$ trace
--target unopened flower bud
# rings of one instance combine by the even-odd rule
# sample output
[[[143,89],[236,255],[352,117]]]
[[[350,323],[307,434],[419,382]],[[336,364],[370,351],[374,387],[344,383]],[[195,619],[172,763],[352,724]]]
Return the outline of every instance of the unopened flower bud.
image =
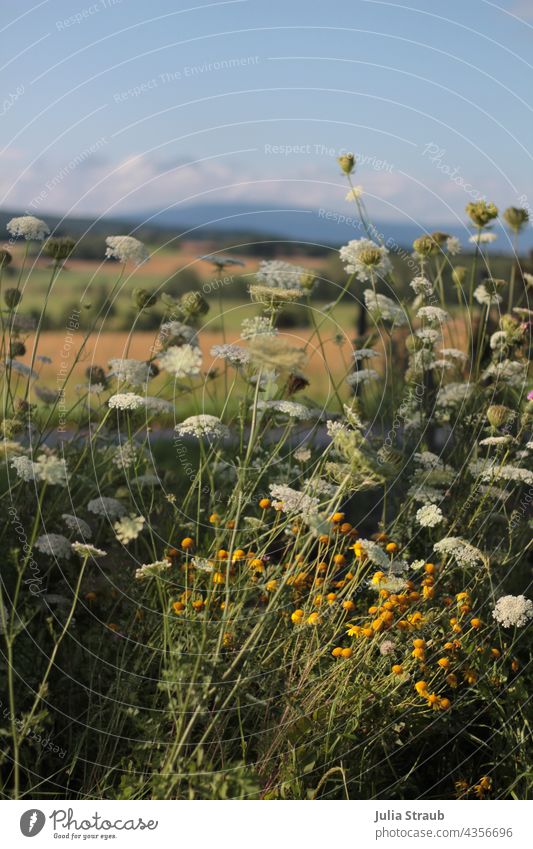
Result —
[[[47,240],[44,244],[42,250],[44,254],[50,257],[57,262],[66,260],[71,254],[76,244],[75,240],[70,237],[55,237]]]
[[[517,233],[526,225],[529,220],[529,212],[525,209],[510,206],[503,213],[503,217],[511,229]]]
[[[132,300],[139,310],[139,311],[150,308],[157,303],[157,295],[149,292],[149,291],[143,288],[135,288],[132,293]]]
[[[12,260],[12,255],[8,250],[4,249],[0,249],[0,269],[10,264]]]
[[[179,300],[179,305],[188,316],[194,317],[206,314],[209,310],[209,304],[199,291],[191,291],[184,294]]]
[[[417,254],[422,257],[428,257],[437,253],[440,249],[439,244],[432,236],[424,235],[414,240],[413,247]]]
[[[350,175],[354,171],[356,163],[355,157],[353,153],[349,153],[338,157],[337,160],[342,170],[346,175]]]
[[[506,424],[513,420],[515,416],[515,412],[509,408],[503,405],[491,405],[487,411],[487,418],[492,427],[497,428],[503,427]]]
[[[498,208],[492,203],[488,203],[484,200],[468,203],[465,209],[470,218],[475,225],[480,228],[485,226],[492,220],[498,216]]]
[[[4,300],[6,304],[9,309],[15,309],[22,299],[22,293],[18,289],[12,288],[7,288],[4,293]]]

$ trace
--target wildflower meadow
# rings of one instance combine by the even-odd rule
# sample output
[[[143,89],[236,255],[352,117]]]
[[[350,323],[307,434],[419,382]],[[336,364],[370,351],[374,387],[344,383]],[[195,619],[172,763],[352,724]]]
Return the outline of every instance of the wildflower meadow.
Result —
[[[357,160],[348,153],[337,162],[360,233],[334,253],[342,275],[333,281],[308,258],[300,264],[281,258],[251,260],[216,248],[204,256],[199,287],[169,294],[165,281],[137,276],[156,262],[159,249],[130,234],[102,237],[98,270],[110,280],[104,299],[94,299],[90,285],[57,304],[79,244],[31,214],[10,219],[0,255],[2,346],[2,574],[0,599],[2,784],[3,798],[161,800],[528,799],[531,793],[531,504],[533,496],[533,397],[530,367],[533,271],[519,251],[528,211],[479,200],[466,205],[471,241],[427,231],[403,249],[376,229],[354,176]],[[126,292],[132,321],[106,360],[98,359],[98,337]],[[489,251],[497,219],[515,239],[516,253],[502,260]],[[53,353],[45,353],[49,309],[60,310]],[[24,308],[46,269],[37,311]],[[225,298],[238,288],[238,305]]]

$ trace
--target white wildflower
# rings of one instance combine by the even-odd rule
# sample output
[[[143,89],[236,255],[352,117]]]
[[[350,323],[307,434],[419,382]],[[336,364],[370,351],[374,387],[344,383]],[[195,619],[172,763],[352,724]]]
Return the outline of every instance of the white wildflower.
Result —
[[[10,466],[15,470],[19,478],[26,482],[32,481],[36,479],[35,468],[34,462],[29,458],[23,455],[11,458]]]
[[[362,197],[364,193],[363,188],[360,184],[356,186],[352,187],[346,195],[345,200],[349,202],[354,202]]]
[[[269,287],[290,290],[297,290],[302,288],[302,281],[309,273],[304,267],[298,266],[279,260],[262,261],[256,274],[256,279],[261,284]]]
[[[180,346],[171,346],[165,351],[158,355],[161,368],[177,378],[182,378],[192,376],[199,374],[202,363],[202,355],[201,351],[198,347],[188,344]]]
[[[432,528],[441,523],[444,519],[443,513],[439,507],[434,504],[430,504],[419,508],[416,514],[416,519],[421,526],[424,527]]]
[[[504,627],[520,627],[526,625],[533,616],[533,604],[531,600],[522,595],[515,596],[511,595],[507,595],[502,597],[497,601],[492,613],[494,619]]]
[[[396,647],[396,643],[391,640],[383,640],[380,645],[379,649],[381,656],[388,656],[394,653]]]
[[[110,375],[117,379],[118,382],[124,382],[132,386],[143,386],[152,376],[149,363],[135,359],[127,359],[115,358],[108,361],[111,369]]]
[[[144,406],[144,399],[139,395],[132,393],[119,393],[110,397],[108,401],[108,405],[110,409],[127,410],[136,410]]]
[[[443,408],[455,407],[465,402],[471,394],[473,390],[473,386],[467,383],[449,383],[441,388],[438,393],[436,402],[438,407]]]
[[[304,520],[308,520],[318,512],[319,499],[302,492],[296,490],[285,484],[271,484],[269,488],[272,498],[274,499],[272,503],[273,507],[289,515],[298,516],[302,517]]]
[[[357,545],[361,547],[370,562],[382,568],[388,568],[390,565],[390,560],[388,555],[378,544],[373,541],[365,539],[357,539]]]
[[[366,348],[361,348],[363,349],[355,350],[352,352],[355,362],[361,361],[365,359],[369,359],[378,357],[382,356],[378,352],[372,349]]]
[[[65,460],[57,457],[53,455],[41,454],[34,465],[34,470],[36,478],[50,485],[54,485],[67,486],[69,479],[69,475]]]
[[[487,288],[485,284],[479,284],[473,292],[474,297],[478,303],[490,306],[500,303],[503,297],[495,292],[490,292]]]
[[[279,413],[295,419],[303,420],[307,420],[313,415],[308,407],[300,403],[286,400],[261,400],[257,402],[257,409],[262,411]]]
[[[67,538],[59,534],[44,534],[36,539],[34,547],[39,551],[44,554],[57,557],[63,559],[69,559],[71,555],[71,543]]]
[[[145,406],[148,411],[156,413],[174,413],[175,409],[174,405],[172,402],[160,397],[150,396],[144,396],[144,402]]]
[[[144,564],[135,571],[135,580],[143,580],[160,575],[165,571],[171,568],[171,562],[167,560],[161,560],[148,564]]]
[[[392,265],[386,248],[378,245],[369,239],[364,238],[357,240],[352,240],[346,245],[342,247],[339,252],[341,260],[345,265],[345,270],[349,273],[355,273],[361,281],[368,281],[372,279],[372,274],[384,276],[392,270]]]
[[[106,240],[107,249],[105,254],[106,258],[112,258],[124,263],[130,261],[137,265],[143,264],[148,258],[148,251],[142,242],[135,238],[130,236],[108,236]]]
[[[244,319],[241,323],[241,338],[246,341],[254,338],[257,336],[275,336],[278,332],[277,328],[273,327],[269,318],[262,316],[257,316],[250,319]]]
[[[459,349],[453,348],[444,348],[439,351],[446,358],[456,360],[464,364],[467,360],[467,355]]]
[[[460,240],[456,237],[450,236],[446,241],[446,248],[449,254],[452,256],[459,254],[461,251],[461,245]]]
[[[201,414],[196,416],[192,416],[175,426],[175,430],[178,436],[192,436],[197,438],[220,439],[229,435],[229,429],[221,421],[218,417],[207,414]]]
[[[507,333],[504,331],[497,331],[491,335],[490,340],[490,346],[492,350],[502,351],[507,347],[508,341]]]
[[[62,514],[62,518],[65,524],[68,529],[75,532],[84,538],[90,539],[92,535],[92,531],[89,525],[82,519],[76,516],[69,514]]]
[[[478,549],[460,537],[446,537],[434,544],[433,549],[441,555],[454,557],[459,565],[466,566],[474,566],[478,562],[483,560],[483,555]]]
[[[473,235],[469,237],[469,242],[473,244],[489,244],[494,242],[497,238],[497,234],[490,232],[481,232],[481,233]]]
[[[71,546],[72,550],[82,558],[98,558],[106,556],[107,552],[92,545],[78,542],[74,542]]]
[[[31,215],[12,218],[7,225],[7,229],[11,236],[16,237],[22,237],[28,241],[43,241],[50,233],[49,228],[45,222]]]
[[[449,319],[449,313],[439,307],[431,306],[420,307],[417,313],[417,317],[428,322],[430,325],[437,324],[441,324],[445,322]]]
[[[373,369],[360,369],[353,372],[347,376],[346,381],[350,386],[355,387],[374,380],[379,379],[379,373]]]
[[[102,496],[90,501],[87,506],[88,511],[98,516],[104,516],[111,520],[124,516],[126,512],[125,506],[119,500],[109,497]]]
[[[528,363],[509,360],[509,358],[497,363],[492,363],[486,368],[482,374],[482,379],[495,378],[497,382],[502,382],[513,388],[521,388],[527,376]]]
[[[126,545],[137,538],[143,529],[146,519],[141,516],[124,516],[113,525],[115,531],[116,537],[120,542]]]
[[[227,344],[216,345],[211,348],[211,356],[224,360],[234,367],[241,367],[247,365],[250,361],[250,352],[244,348],[236,344],[230,343],[225,343]]]
[[[172,344],[179,346],[185,344],[198,345],[198,333],[194,328],[179,321],[172,320],[172,321],[165,322],[161,325],[159,333],[161,341],[164,343],[172,342]]]
[[[509,435],[505,435],[501,436],[492,436],[482,439],[479,443],[480,446],[498,446],[507,445],[513,441],[513,437]]]
[[[405,326],[408,322],[408,318],[404,309],[385,295],[375,293],[371,290],[365,290],[363,294],[366,306],[371,316],[377,321],[382,320],[388,322],[397,327]]]
[[[424,327],[419,329],[415,331],[415,335],[426,345],[434,345],[441,337],[441,333],[433,328],[428,327]]]
[[[417,296],[420,295],[427,297],[433,294],[433,286],[431,282],[426,278],[422,276],[418,276],[411,281],[410,285],[413,290]]]

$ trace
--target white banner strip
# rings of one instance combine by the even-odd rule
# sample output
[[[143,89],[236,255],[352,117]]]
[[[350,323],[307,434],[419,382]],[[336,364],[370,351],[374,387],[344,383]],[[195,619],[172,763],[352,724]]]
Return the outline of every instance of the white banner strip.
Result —
[[[357,849],[361,846],[427,848],[428,839],[438,846],[461,847],[512,847],[524,849],[533,845],[530,824],[533,803],[524,801],[451,801],[419,802],[333,801],[302,802],[222,801],[57,801],[0,801],[3,845],[7,848],[31,845],[37,847],[59,846],[66,841],[82,844],[102,845],[102,841],[126,847],[155,846],[160,847],[193,846],[223,849],[270,849],[274,847],[316,849],[336,843],[344,849]]]

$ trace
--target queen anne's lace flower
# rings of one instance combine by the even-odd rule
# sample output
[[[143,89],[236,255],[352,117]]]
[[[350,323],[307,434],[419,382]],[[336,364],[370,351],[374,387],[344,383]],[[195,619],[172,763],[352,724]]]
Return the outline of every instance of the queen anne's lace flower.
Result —
[[[469,237],[469,242],[473,244],[489,244],[494,242],[497,238],[497,234],[490,232],[481,232],[481,233],[473,235]]]
[[[12,218],[7,225],[7,229],[11,236],[16,237],[22,237],[28,241],[42,241],[50,234],[50,230],[45,222],[31,215]]]
[[[347,376],[346,381],[350,386],[358,386],[373,380],[379,379],[379,373],[373,369],[360,369],[353,372]]]
[[[160,338],[163,343],[171,343],[178,346],[185,344],[198,345],[198,333],[194,328],[180,322],[172,320],[162,324],[160,330]]]
[[[111,520],[124,516],[126,512],[126,508],[121,502],[114,498],[102,496],[90,501],[87,506],[88,511],[98,516],[104,516]]]
[[[446,241],[446,248],[449,254],[452,256],[459,254],[461,251],[461,245],[460,240],[456,237],[450,236]]]
[[[110,409],[125,410],[136,410],[144,406],[144,399],[139,395],[132,393],[119,393],[110,397],[108,403]]]
[[[199,374],[202,363],[202,354],[200,349],[196,346],[187,344],[180,346],[171,346],[165,351],[158,355],[161,368],[177,378],[183,378],[193,376]]]
[[[301,403],[285,400],[261,400],[257,402],[257,409],[263,411],[268,411],[286,415],[290,418],[305,420],[311,418],[312,414],[308,407]]]
[[[133,386],[141,386],[145,385],[152,375],[149,363],[133,359],[125,359],[115,358],[108,361],[111,369],[110,375],[117,379],[118,382],[123,382]]]
[[[459,537],[446,537],[434,544],[434,550],[438,553],[445,556],[453,556],[460,565],[467,566],[473,566],[483,559],[483,555],[479,550],[463,539]]]
[[[361,348],[363,349],[355,350],[352,352],[355,362],[358,362],[367,359],[375,358],[381,356],[378,352],[372,349],[366,348]]]
[[[42,553],[62,559],[69,559],[71,555],[71,542],[61,534],[51,534],[44,534],[36,539],[34,547]]]
[[[309,272],[303,267],[297,266],[280,260],[262,261],[256,274],[256,278],[259,283],[266,286],[271,287],[290,290],[302,289],[302,281]]]
[[[381,294],[376,294],[372,289],[363,291],[364,299],[368,310],[372,317],[377,321],[381,320],[388,322],[397,327],[405,326],[408,322],[406,313],[402,306],[396,303],[386,296]]]
[[[137,265],[143,264],[148,258],[148,251],[142,242],[135,238],[130,236],[108,236],[106,240],[107,249],[105,254],[106,258],[112,258],[124,263],[130,261]]]
[[[257,336],[275,336],[278,332],[277,328],[273,327],[270,319],[264,316],[257,316],[250,319],[244,319],[241,324],[241,338],[246,341],[254,338]]]
[[[533,604],[531,600],[522,595],[515,596],[511,595],[507,595],[502,597],[497,601],[492,614],[494,619],[504,627],[520,627],[526,625],[533,616]]]
[[[433,286],[431,282],[426,278],[422,276],[418,276],[411,281],[410,285],[416,295],[421,295],[427,297],[433,294]]]
[[[449,313],[439,307],[431,306],[420,307],[417,313],[417,317],[428,322],[430,325],[437,324],[441,324],[445,322],[449,319]]]
[[[115,523],[114,526],[116,537],[120,542],[126,545],[137,538],[143,529],[146,519],[141,516],[124,516]]]
[[[250,360],[250,352],[238,345],[229,342],[228,344],[216,345],[212,347],[210,352],[213,357],[222,359],[236,367],[241,367],[248,364]]]
[[[10,465],[15,471],[18,477],[26,482],[32,481],[36,479],[35,470],[35,464],[31,459],[23,455],[22,455],[11,458]]]
[[[145,396],[144,401],[146,409],[155,413],[173,413],[175,410],[174,404],[164,398],[152,396]]]
[[[373,541],[365,539],[358,539],[357,542],[358,547],[361,547],[370,562],[383,568],[388,568],[390,565],[390,560],[387,554],[378,544]]]
[[[367,281],[372,280],[372,273],[383,277],[392,270],[392,265],[386,248],[368,239],[364,238],[357,240],[352,240],[339,250],[341,261],[345,264],[345,268],[348,273],[355,273],[360,280]]]
[[[148,564],[144,564],[135,571],[135,580],[143,580],[160,575],[165,571],[171,568],[172,563],[167,560],[161,560],[163,561],[158,561]]]
[[[319,499],[296,490],[285,484],[271,484],[269,488],[273,501],[272,503],[273,507],[289,515],[298,516],[308,521],[315,517],[318,511]]]
[[[41,454],[34,465],[35,476],[40,480],[50,485],[54,485],[67,486],[69,479],[69,475],[66,462],[63,458],[59,458],[53,455]]]
[[[67,528],[83,537],[83,538],[90,539],[92,535],[92,531],[89,525],[82,519],[76,516],[69,514],[62,514],[62,518]]]
[[[430,504],[422,507],[416,512],[416,518],[419,524],[423,527],[433,528],[444,520],[443,514],[440,508],[434,504]]]
[[[178,436],[192,436],[197,438],[220,439],[229,435],[229,429],[221,421],[218,417],[207,414],[202,414],[190,417],[174,427]]]
[[[513,361],[507,359],[496,363],[492,363],[486,368],[482,374],[482,379],[492,378],[499,382],[504,383],[514,388],[520,388],[525,380],[527,375],[528,364],[524,362]]]
[[[92,545],[86,543],[74,542],[71,547],[73,552],[84,558],[98,558],[106,556],[107,552]]]

